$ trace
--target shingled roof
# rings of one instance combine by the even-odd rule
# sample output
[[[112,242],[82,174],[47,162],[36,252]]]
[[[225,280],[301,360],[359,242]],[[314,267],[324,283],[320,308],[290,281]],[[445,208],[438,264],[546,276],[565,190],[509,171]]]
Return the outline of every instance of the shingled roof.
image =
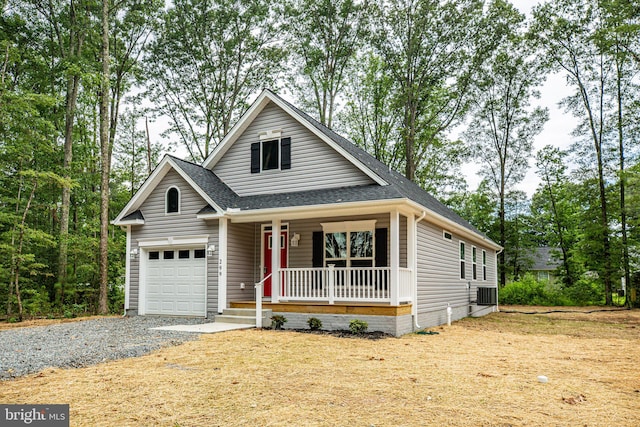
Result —
[[[260,210],[260,209],[310,206],[351,202],[408,199],[449,220],[486,238],[481,232],[453,211],[417,185],[378,160],[368,153],[274,93],[269,91],[270,96],[277,99],[295,112],[301,120],[306,121],[331,140],[384,180],[389,185],[380,185],[376,184],[284,193],[247,196],[240,196],[231,189],[212,171],[199,165],[171,156],[172,160],[203,190],[223,209]],[[208,212],[215,211],[211,206],[202,209]]]

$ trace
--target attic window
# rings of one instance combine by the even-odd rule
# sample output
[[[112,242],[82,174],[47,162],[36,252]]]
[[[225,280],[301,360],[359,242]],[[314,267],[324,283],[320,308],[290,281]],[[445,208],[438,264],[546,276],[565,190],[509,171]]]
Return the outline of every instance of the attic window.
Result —
[[[278,168],[279,158],[279,140],[272,140],[268,141],[261,141],[262,147],[261,146],[262,157],[262,170],[269,170]]]
[[[450,232],[443,230],[443,238],[447,240],[452,240],[452,234]]]
[[[179,213],[180,207],[180,195],[179,191],[176,187],[172,187],[167,190],[166,197],[166,214],[173,213]]]
[[[261,134],[261,142],[251,143],[251,173],[258,173],[269,170],[282,170],[291,169],[291,137],[281,138],[279,133],[270,133],[266,136],[271,136],[271,139],[266,139]],[[274,135],[278,137],[273,138]]]

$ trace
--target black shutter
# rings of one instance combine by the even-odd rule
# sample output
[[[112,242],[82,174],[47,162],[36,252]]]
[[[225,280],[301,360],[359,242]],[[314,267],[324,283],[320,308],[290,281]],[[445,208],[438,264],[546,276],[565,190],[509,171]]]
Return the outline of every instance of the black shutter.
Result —
[[[260,143],[258,142],[256,143],[252,143],[251,146],[251,173],[259,173],[260,171]]]
[[[375,231],[375,267],[388,267],[387,254],[387,228],[377,228]]]
[[[291,169],[291,137],[282,138],[281,143],[281,170],[287,169]]]
[[[324,261],[324,233],[321,231],[313,232],[312,241],[312,266],[315,268],[319,267],[323,267]]]

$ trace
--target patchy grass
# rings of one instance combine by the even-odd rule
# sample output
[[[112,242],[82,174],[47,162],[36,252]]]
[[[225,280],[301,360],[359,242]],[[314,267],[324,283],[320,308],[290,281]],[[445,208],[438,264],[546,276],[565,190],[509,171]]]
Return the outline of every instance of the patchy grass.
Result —
[[[55,324],[67,323],[74,322],[96,319],[114,317],[122,317],[117,315],[112,315],[110,316],[88,316],[72,318],[41,319],[31,319],[25,320],[21,322],[11,323],[4,321],[0,322],[0,331],[5,330],[26,327],[47,326]]]
[[[292,332],[245,330],[212,335],[139,358],[116,361],[81,369],[51,369],[32,376],[1,383],[0,403],[70,403],[72,426],[224,426],[267,425],[352,426],[446,425],[455,426],[576,425],[602,426],[640,426],[640,376],[636,375],[640,360],[639,341],[640,313],[625,311],[602,315],[579,313],[537,314],[496,313],[479,319],[466,319],[448,327],[433,328],[439,335],[410,335],[373,341]],[[549,377],[546,385],[537,381],[539,374]]]

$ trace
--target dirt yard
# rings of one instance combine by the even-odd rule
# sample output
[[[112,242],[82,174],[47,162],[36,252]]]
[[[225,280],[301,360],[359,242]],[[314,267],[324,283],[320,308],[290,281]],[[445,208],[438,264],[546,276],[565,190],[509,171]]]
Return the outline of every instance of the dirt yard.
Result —
[[[581,313],[520,314],[503,312],[477,319],[466,319],[444,327],[432,328],[436,335],[411,335],[374,341],[290,332],[246,330],[203,336],[198,340],[138,358],[106,363],[84,369],[50,369],[33,376],[0,383],[0,403],[70,403],[72,426],[441,426],[640,426],[640,311],[586,313],[584,308]],[[505,307],[504,310],[547,311],[543,308]],[[538,382],[540,374],[549,378],[547,383]]]

